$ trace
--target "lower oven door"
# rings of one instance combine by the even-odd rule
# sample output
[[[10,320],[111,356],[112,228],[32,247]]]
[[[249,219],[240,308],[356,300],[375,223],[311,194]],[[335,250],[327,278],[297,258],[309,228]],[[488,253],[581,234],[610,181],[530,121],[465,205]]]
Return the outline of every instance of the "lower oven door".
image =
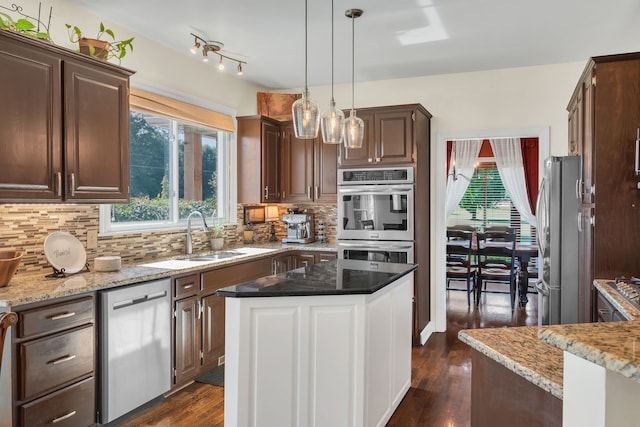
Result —
[[[407,263],[414,263],[414,242],[410,241],[338,241],[338,259],[344,259],[363,260],[384,262]]]

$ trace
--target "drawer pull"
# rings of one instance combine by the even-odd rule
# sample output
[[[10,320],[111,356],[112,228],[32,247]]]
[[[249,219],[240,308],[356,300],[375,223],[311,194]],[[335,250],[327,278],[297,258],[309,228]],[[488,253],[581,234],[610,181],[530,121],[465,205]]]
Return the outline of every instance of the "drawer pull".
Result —
[[[57,418],[53,419],[52,422],[54,424],[65,420],[70,418],[76,414],[76,411],[74,411],[67,413],[67,414]]]
[[[50,363],[54,365],[60,364],[65,362],[70,361],[76,358],[77,357],[74,353],[74,355],[68,355],[54,360],[48,363]]]
[[[50,320],[59,320],[75,316],[77,314],[74,312],[67,312],[63,313],[50,317]]]
[[[191,283],[184,285],[183,284],[183,289],[186,289],[184,290],[192,288],[194,284],[192,281]]]

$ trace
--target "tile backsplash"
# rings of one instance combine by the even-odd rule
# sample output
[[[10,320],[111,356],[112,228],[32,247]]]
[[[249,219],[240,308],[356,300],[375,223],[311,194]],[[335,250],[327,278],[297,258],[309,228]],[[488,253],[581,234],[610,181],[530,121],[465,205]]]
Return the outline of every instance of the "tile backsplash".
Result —
[[[58,231],[68,232],[78,238],[86,248],[87,244],[87,235],[88,231],[99,232],[99,205],[61,204],[0,204],[0,248],[25,251],[18,272],[50,272],[50,267],[44,254],[44,241],[49,234]],[[102,236],[98,236],[97,249],[86,249],[89,263],[97,256],[118,255],[122,257],[123,264],[142,262],[161,257],[177,256],[185,253],[185,230],[179,228],[174,230],[150,231]],[[319,221],[325,222],[325,231],[329,241],[335,241],[337,210],[334,204],[307,206],[314,211],[316,232]],[[238,224],[224,226],[225,246],[243,245],[243,205],[238,205]],[[208,237],[200,227],[194,227],[192,232],[194,252],[211,250]],[[254,243],[267,242],[270,236],[270,223],[254,225]],[[281,221],[275,221],[276,236],[280,239],[286,235],[285,224]],[[279,217],[285,214],[289,205],[279,205]]]

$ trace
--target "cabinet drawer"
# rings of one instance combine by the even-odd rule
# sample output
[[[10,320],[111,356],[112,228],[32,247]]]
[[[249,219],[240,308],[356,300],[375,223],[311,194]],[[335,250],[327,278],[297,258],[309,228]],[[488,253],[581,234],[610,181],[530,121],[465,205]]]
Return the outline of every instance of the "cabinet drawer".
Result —
[[[181,298],[197,294],[199,290],[199,274],[195,274],[184,277],[176,278],[174,281],[174,298]]]
[[[27,404],[20,406],[20,413],[23,426],[45,426],[54,425],[57,427],[85,427],[95,424],[95,385],[94,376]]]
[[[25,338],[44,333],[51,333],[93,322],[94,316],[94,306],[92,297],[83,298],[57,304],[48,305],[45,307],[28,310],[20,312],[17,331],[19,338]]]
[[[94,329],[93,324],[85,327],[64,333],[19,344],[20,361],[22,365],[20,370],[21,376],[20,399],[25,400],[44,392],[49,391],[59,386],[67,384],[93,372],[94,366]]]
[[[271,274],[271,259],[268,257],[244,263],[221,268],[202,273],[202,283],[203,291],[207,291],[212,292],[220,288],[245,282],[257,279]]]

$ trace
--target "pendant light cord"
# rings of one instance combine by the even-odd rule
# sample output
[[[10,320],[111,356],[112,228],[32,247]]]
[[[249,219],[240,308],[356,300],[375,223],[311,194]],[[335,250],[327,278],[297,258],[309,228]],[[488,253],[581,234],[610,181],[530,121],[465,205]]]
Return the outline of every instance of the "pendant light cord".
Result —
[[[305,1],[305,95],[308,91],[307,76],[308,71],[307,68],[308,44],[307,40],[308,36],[307,22],[308,18],[307,5],[308,1],[306,0]]]
[[[353,113],[354,108],[354,92],[355,94],[354,87],[355,83],[354,82],[355,78],[354,77],[355,62],[354,58],[355,54],[355,32],[354,28],[355,18],[355,14],[352,14],[352,18],[351,16],[352,22],[352,109],[351,109]]]
[[[335,104],[334,97],[334,0],[332,0],[331,3],[331,102]]]

